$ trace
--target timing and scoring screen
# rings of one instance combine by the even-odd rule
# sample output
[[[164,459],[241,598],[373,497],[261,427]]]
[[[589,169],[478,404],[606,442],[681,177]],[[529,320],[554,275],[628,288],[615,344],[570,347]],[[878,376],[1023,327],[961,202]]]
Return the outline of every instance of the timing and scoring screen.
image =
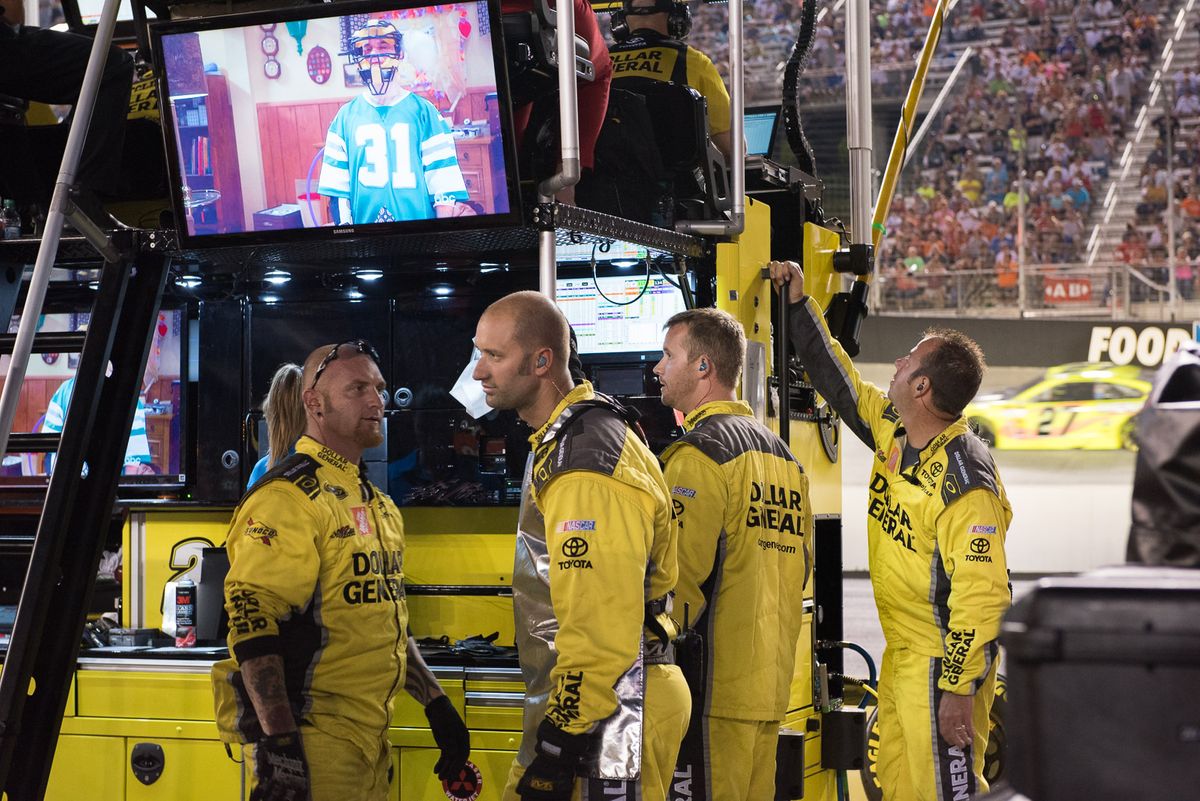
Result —
[[[679,289],[661,276],[651,276],[648,284],[644,275],[598,277],[594,283],[592,278],[558,278],[556,287],[557,303],[576,332],[580,354],[608,354],[652,351],[660,353],[665,332],[662,328],[671,316],[685,309],[683,297]]]

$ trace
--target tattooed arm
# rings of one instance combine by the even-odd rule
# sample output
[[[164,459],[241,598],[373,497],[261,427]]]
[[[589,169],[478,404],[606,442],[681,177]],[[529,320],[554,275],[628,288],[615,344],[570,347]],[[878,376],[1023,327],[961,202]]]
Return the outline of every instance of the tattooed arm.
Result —
[[[434,700],[445,694],[434,675],[423,659],[416,644],[415,639],[410,636],[407,643],[407,667],[405,681],[405,689],[421,706],[426,706]]]
[[[246,660],[240,667],[247,691],[253,704],[262,728],[267,735],[275,735],[295,731],[297,726],[288,701],[284,679],[284,670],[282,657],[276,654],[269,654]]]

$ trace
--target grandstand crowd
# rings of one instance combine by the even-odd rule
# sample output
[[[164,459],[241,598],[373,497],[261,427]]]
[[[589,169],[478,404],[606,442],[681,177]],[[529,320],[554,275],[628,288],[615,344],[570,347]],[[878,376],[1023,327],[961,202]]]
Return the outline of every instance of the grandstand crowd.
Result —
[[[919,147],[911,154],[889,214],[877,264],[886,301],[891,308],[1008,304],[1017,296],[1019,213],[1023,211],[1025,232],[1024,262],[1041,272],[1086,261],[1091,230],[1103,212],[1100,190],[1119,160],[1159,60],[1171,8],[1166,0],[962,0],[947,19],[938,53],[945,73],[968,44],[975,51]],[[1154,122],[1158,141],[1142,172],[1140,202],[1120,244],[1099,252],[1097,262],[1118,262],[1138,269],[1148,282],[1136,282],[1134,300],[1152,283],[1166,284],[1168,172],[1173,167],[1177,278],[1180,297],[1194,298],[1200,252],[1200,76],[1194,63],[1174,65],[1174,149],[1168,159],[1165,115]],[[890,1],[872,4],[872,88],[875,98],[899,98],[906,92],[936,4]],[[747,103],[779,102],[783,69],[799,19],[798,5],[780,0],[747,0],[747,15],[756,21],[746,29]],[[843,102],[845,18],[843,11],[820,17],[801,94],[803,104]],[[724,68],[726,49],[724,9],[700,8],[691,42]],[[1023,165],[1026,179],[1022,198],[1018,178]]]

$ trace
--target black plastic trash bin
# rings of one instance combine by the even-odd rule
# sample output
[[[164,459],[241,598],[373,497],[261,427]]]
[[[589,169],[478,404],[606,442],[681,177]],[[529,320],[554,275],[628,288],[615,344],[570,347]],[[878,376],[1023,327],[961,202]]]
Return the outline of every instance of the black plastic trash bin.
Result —
[[[1002,641],[1007,651],[1009,779],[1013,788],[1037,801],[1177,801],[1200,798],[1200,570],[1122,566],[1068,578],[1044,579],[1011,609],[1002,628]]]

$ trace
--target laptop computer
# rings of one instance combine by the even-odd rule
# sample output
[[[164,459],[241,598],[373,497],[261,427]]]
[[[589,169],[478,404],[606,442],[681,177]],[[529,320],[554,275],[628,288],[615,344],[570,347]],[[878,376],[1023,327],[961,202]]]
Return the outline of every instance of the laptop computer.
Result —
[[[759,156],[769,159],[773,155],[780,113],[780,105],[758,106],[746,108],[744,118],[744,133],[747,145],[747,155],[752,156]]]

